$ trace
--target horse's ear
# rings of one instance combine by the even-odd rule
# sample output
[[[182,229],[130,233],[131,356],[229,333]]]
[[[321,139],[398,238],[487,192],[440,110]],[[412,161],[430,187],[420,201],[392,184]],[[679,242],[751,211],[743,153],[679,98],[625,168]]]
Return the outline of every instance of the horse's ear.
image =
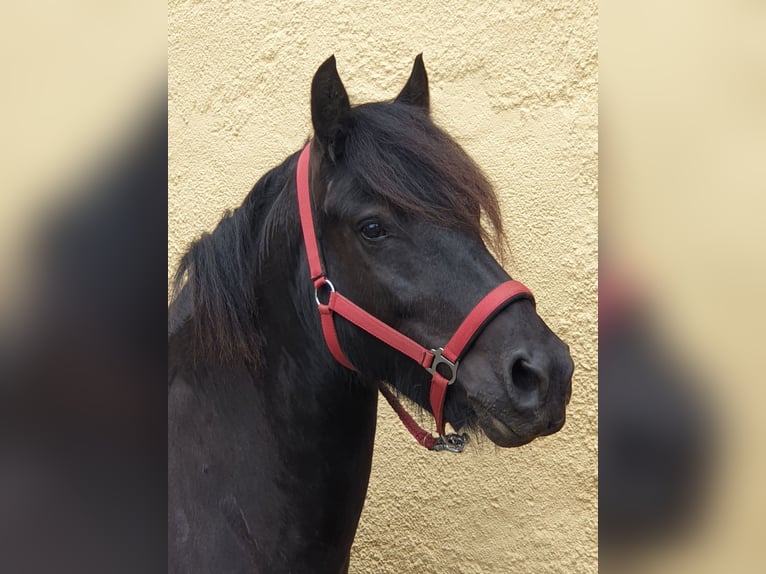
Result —
[[[333,162],[340,156],[342,149],[344,132],[343,119],[350,107],[348,96],[336,68],[336,62],[334,54],[320,66],[314,76],[311,88],[311,104],[312,122],[316,138],[320,145],[322,150]]]
[[[428,79],[421,53],[416,57],[411,74],[406,84],[394,101],[417,106],[429,111],[430,107],[430,99],[429,94]]]

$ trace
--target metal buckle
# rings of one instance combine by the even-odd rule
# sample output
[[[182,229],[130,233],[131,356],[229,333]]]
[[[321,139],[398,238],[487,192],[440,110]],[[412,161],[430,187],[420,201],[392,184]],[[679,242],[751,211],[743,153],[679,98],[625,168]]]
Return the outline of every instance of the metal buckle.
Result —
[[[461,453],[464,449],[465,445],[468,440],[468,435],[464,433],[459,434],[453,433],[439,436],[436,440],[433,449],[435,451],[447,451],[455,453]]]
[[[431,353],[433,353],[434,357],[430,367],[425,368],[432,375],[437,372],[437,367],[440,365],[446,365],[450,370],[451,375],[448,379],[448,384],[452,384],[455,382],[459,360],[454,363],[443,356],[444,349],[440,347],[437,349],[431,349]],[[444,376],[440,373],[441,376]]]
[[[330,294],[335,292],[334,286],[330,280],[325,277],[324,282],[319,285],[315,287],[315,299],[318,306],[324,305],[320,302],[318,292],[319,294],[319,289],[325,286],[328,286]],[[329,298],[328,303],[329,305]]]

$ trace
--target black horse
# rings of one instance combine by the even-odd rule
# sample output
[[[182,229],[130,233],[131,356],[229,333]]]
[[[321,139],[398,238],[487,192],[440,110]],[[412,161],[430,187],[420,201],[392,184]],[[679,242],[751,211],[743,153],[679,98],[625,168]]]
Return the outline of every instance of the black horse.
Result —
[[[260,179],[241,205],[192,245],[181,261],[170,316],[169,439],[169,569],[173,572],[345,572],[369,480],[375,431],[378,381],[382,381],[424,409],[429,409],[429,376],[419,365],[341,318],[335,318],[341,348],[358,373],[342,367],[330,354],[323,338],[299,223],[295,176],[297,152]],[[408,82],[394,101],[351,106],[332,57],[318,69],[311,86],[311,108],[314,131],[310,160],[314,175],[311,189],[318,239],[326,269],[340,292],[377,317],[423,345],[443,344],[479,300],[509,277],[486,247],[501,244],[503,235],[497,199],[485,177],[463,150],[430,120],[428,81],[421,57],[417,58]],[[445,418],[455,429],[479,429],[500,446],[518,446],[562,428],[571,391],[572,362],[566,345],[540,320],[530,299],[519,299],[501,309],[472,344],[446,397]]]

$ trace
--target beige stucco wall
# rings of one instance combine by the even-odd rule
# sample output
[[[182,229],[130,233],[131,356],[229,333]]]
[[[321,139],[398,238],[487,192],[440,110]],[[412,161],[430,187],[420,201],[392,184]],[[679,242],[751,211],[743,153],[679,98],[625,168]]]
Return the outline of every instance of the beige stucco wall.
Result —
[[[352,573],[576,573],[597,571],[597,16],[595,2],[495,2],[367,3],[344,0],[335,2],[256,3],[170,2],[169,16],[169,275],[187,243],[197,234],[213,227],[224,209],[238,205],[260,175],[299,147],[310,132],[309,84],[316,67],[333,52],[353,103],[393,97],[407,78],[414,56],[422,50],[430,78],[433,118],[452,133],[485,170],[500,195],[512,251],[508,270],[535,291],[540,315],[570,345],[576,366],[567,424],[561,432],[518,449],[500,450],[486,440],[460,456],[428,453],[415,444],[383,401],[380,405],[378,435],[370,487],[353,552]]]

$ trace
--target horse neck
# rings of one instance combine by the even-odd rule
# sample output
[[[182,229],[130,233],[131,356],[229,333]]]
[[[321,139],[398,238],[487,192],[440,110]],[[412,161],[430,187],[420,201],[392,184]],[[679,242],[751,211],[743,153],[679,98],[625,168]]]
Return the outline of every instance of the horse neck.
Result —
[[[274,282],[275,286],[291,285],[288,289],[280,286],[261,296],[263,310],[260,317],[265,338],[263,378],[262,384],[264,403],[271,409],[269,418],[283,431],[275,433],[280,453],[293,454],[302,460],[315,460],[332,469],[331,459],[335,459],[341,468],[348,456],[371,458],[376,418],[377,390],[375,385],[361,380],[358,376],[336,363],[327,350],[319,325],[318,311],[305,301],[312,301],[310,292],[303,288],[309,283],[306,269],[306,282],[285,276]],[[294,267],[282,264],[282,269]]]
[[[327,565],[328,571],[342,571],[347,562],[364,501],[370,473],[376,420],[377,393],[376,386],[364,382],[335,363],[329,356],[317,325],[309,326],[283,286],[263,298],[262,327],[266,335],[261,373],[251,386],[254,391],[253,414],[260,422],[249,427],[259,436],[254,439],[260,483],[251,486],[260,499],[262,525],[252,527],[268,538],[288,556],[295,556],[310,569],[319,564]]]
[[[262,333],[261,365],[257,370],[228,366],[194,366],[190,307],[184,311],[183,294],[173,305],[180,318],[171,338],[171,389],[169,395],[169,437],[172,447],[172,506],[182,524],[174,535],[199,528],[199,538],[212,541],[203,553],[211,565],[221,556],[242,556],[255,563],[258,571],[308,571],[345,572],[369,479],[376,422],[377,388],[336,364],[324,345],[307,270],[300,247],[275,239],[260,272],[255,294],[258,305],[257,325]],[[209,506],[190,513],[203,499]],[[233,544],[240,549],[229,555],[226,549]],[[184,557],[188,549],[182,545],[176,554]],[[278,237],[291,237],[295,233],[283,232]]]
[[[263,366],[256,372],[243,367],[193,368],[180,340],[175,342],[172,362],[184,364],[173,372],[169,398],[170,488],[172,515],[182,522],[180,527],[171,526],[174,560],[186,561],[187,545],[176,542],[190,530],[204,543],[203,562],[212,568],[222,560],[242,560],[255,566],[255,571],[297,571],[346,572],[351,547],[364,501],[370,472],[376,420],[377,388],[336,366],[314,332],[305,331],[290,300],[278,301],[271,298],[262,317],[267,342],[263,354]]]

